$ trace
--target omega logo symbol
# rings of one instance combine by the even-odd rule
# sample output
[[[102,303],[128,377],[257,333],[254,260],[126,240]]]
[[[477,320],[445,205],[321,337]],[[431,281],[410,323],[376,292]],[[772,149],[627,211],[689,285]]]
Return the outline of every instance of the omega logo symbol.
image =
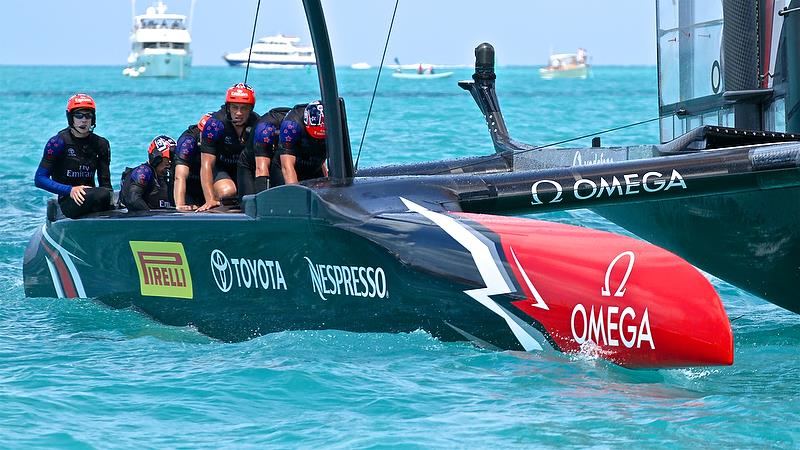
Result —
[[[540,205],[544,203],[539,199],[538,193],[539,185],[545,183],[552,185],[555,190],[556,194],[554,198],[547,203],[557,203],[562,201],[562,193],[563,189],[560,183],[550,180],[544,179],[546,180],[540,180],[533,184],[531,189],[531,193],[533,198],[532,205]]]
[[[624,257],[628,257],[628,265],[622,281],[613,295],[615,297],[623,297],[626,291],[625,286],[632,271],[635,260],[635,254],[631,251],[625,251],[616,256],[609,264],[605,273],[604,286],[601,290],[601,295],[604,297],[611,297],[610,278],[611,272],[618,262]]]

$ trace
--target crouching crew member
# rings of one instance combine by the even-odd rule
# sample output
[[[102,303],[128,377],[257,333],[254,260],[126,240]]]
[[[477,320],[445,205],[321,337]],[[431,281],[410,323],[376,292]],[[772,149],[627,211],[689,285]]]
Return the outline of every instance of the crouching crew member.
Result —
[[[300,181],[328,176],[328,172],[325,162],[327,158],[327,150],[325,142],[326,131],[325,127],[323,106],[319,100],[306,105],[297,105],[287,114],[281,125],[279,141],[280,167],[284,179],[270,184],[274,185],[284,184],[295,184]]]
[[[179,137],[173,159],[173,195],[176,207],[180,210],[194,210],[205,203],[200,177],[201,158],[200,153],[200,142],[202,130],[213,113],[208,112],[204,115],[197,124],[190,125]]]
[[[123,173],[120,197],[121,203],[131,211],[144,211],[152,209],[167,208],[172,206],[169,200],[169,191],[167,183],[168,173],[170,166],[170,153],[176,148],[176,143],[171,137],[164,135],[159,135],[151,142],[148,151],[148,162],[133,169],[128,169]]]
[[[64,215],[70,218],[76,218],[90,213],[108,210],[112,207],[112,188],[110,178],[110,146],[107,140],[93,132],[96,125],[96,103],[88,94],[76,94],[69,98],[66,109],[68,127],[49,139],[44,149],[44,153],[35,175],[34,182],[37,187],[58,195],[58,202]],[[95,187],[95,174],[99,187]]]
[[[249,138],[249,134],[259,117],[253,110],[256,100],[255,93],[249,85],[240,82],[226,91],[226,101],[223,110],[216,113],[205,123],[201,140],[201,166],[200,173],[205,202],[197,211],[204,211],[219,206],[221,198],[237,196],[237,166],[240,154]]]
[[[286,115],[291,109],[287,107],[276,107],[261,116],[255,125],[252,137],[240,155],[237,176],[240,196],[258,193],[269,188],[271,172],[270,166],[275,157],[275,152],[278,144],[281,124]],[[276,172],[281,172],[278,164]],[[278,180],[282,179],[279,175]]]

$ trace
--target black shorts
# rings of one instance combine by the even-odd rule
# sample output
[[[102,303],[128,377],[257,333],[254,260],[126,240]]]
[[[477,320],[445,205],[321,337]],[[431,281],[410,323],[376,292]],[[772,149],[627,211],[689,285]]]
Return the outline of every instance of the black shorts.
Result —
[[[59,198],[59,205],[64,215],[69,218],[75,219],[91,213],[105,211],[112,209],[112,190],[107,188],[96,187],[87,189],[85,191],[84,201],[82,205],[78,205],[71,197],[67,196]]]
[[[227,168],[215,166],[213,170],[213,182],[216,183],[216,182],[224,179],[228,179],[232,181],[236,184],[237,182],[237,173],[236,168],[232,169],[232,170]]]

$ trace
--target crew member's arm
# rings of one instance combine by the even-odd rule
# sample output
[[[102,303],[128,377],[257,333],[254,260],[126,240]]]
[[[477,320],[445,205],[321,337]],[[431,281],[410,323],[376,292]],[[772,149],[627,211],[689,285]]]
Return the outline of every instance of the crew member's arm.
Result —
[[[205,204],[198,208],[198,212],[204,211],[221,205],[220,201],[216,198],[213,186],[213,170],[216,160],[216,156],[208,153],[201,153],[201,169],[200,174],[201,184],[204,194],[206,200]]]
[[[179,139],[177,143],[175,154],[175,162],[173,188],[173,197],[175,201],[177,210],[188,210],[192,209],[192,205],[186,205],[186,190],[187,180],[190,172],[189,163],[194,152],[199,151],[198,144],[192,136],[188,135]]]
[[[296,169],[297,157],[296,153],[297,147],[296,142],[300,134],[299,130],[301,125],[291,120],[284,120],[281,124],[279,139],[280,153],[280,162],[285,184],[298,184],[298,177]]]
[[[323,175],[324,177],[328,177],[329,173],[328,174],[327,162],[323,162],[322,166],[321,170],[322,168]]]
[[[269,188],[269,184],[270,176],[269,170],[271,159],[267,157],[260,156],[256,156],[255,159],[256,166],[255,177],[255,188],[256,192],[260,192]]]
[[[203,190],[206,201],[198,210],[199,213],[218,206],[221,204],[215,193],[213,185],[214,181],[213,171],[216,161],[216,157],[218,146],[222,144],[224,132],[224,124],[217,119],[211,118],[207,122],[203,129],[200,146],[201,152],[201,167],[200,174],[201,186]]]
[[[62,139],[58,136],[55,136],[48,141],[45,147],[42,159],[35,174],[34,180],[35,186],[60,196],[70,196],[79,206],[84,202],[85,190],[90,186],[71,186],[57,182],[52,177],[52,172],[55,165],[63,156],[65,145]]]
[[[289,154],[281,154],[280,157],[282,173],[283,175],[285,184],[298,184],[298,178],[295,167],[296,161],[296,156]]]
[[[278,139],[278,129],[272,124],[267,122],[265,123],[259,123],[254,132],[253,137],[255,160],[255,188],[256,192],[260,192],[269,188],[269,178],[270,176],[269,169],[271,161],[274,156],[274,149]]]
[[[124,185],[121,194],[128,211],[146,211],[150,209],[148,204],[144,198],[147,194],[147,187],[151,182],[154,175],[151,169],[147,166],[139,166],[132,171],[127,182],[127,190]]]
[[[177,209],[182,210],[191,209],[190,205],[186,205],[185,199],[186,187],[186,183],[189,173],[189,168],[184,165],[176,165],[174,173],[174,183],[173,194]]]
[[[258,177],[262,176],[265,177],[269,177],[269,167],[271,162],[271,158],[262,156],[255,156],[256,167],[255,176]]]

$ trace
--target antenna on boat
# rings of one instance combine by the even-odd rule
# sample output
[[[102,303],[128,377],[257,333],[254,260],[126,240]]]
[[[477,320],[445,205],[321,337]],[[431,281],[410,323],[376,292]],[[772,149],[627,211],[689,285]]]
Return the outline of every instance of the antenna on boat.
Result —
[[[316,57],[321,96],[326,118],[326,145],[328,154],[329,176],[332,184],[336,186],[349,184],[354,175],[354,170],[343,100],[339,97],[334,62],[327,28],[322,7],[320,0],[303,0],[304,6]]]
[[[196,0],[192,0],[190,5],[189,20],[187,25],[188,31],[191,33],[194,14],[195,4],[196,6]]]
[[[136,8],[135,3],[136,5],[136,0],[131,0],[132,21],[132,25],[135,29],[136,19]]]
[[[252,49],[254,41],[254,37],[256,32],[256,29],[260,7],[261,0],[258,0],[257,7],[255,15],[253,29],[252,33],[250,46],[248,50],[248,57],[246,65],[246,71],[244,79],[245,85],[247,82],[252,53]]]
[[[354,170],[357,170],[361,152],[363,145],[372,109],[384,63],[389,41],[392,31],[397,9],[399,4],[399,0],[396,0],[396,2],[387,36],[378,72],[367,115],[355,163]],[[398,71],[400,64],[398,59],[396,56],[394,59],[398,66]]]

